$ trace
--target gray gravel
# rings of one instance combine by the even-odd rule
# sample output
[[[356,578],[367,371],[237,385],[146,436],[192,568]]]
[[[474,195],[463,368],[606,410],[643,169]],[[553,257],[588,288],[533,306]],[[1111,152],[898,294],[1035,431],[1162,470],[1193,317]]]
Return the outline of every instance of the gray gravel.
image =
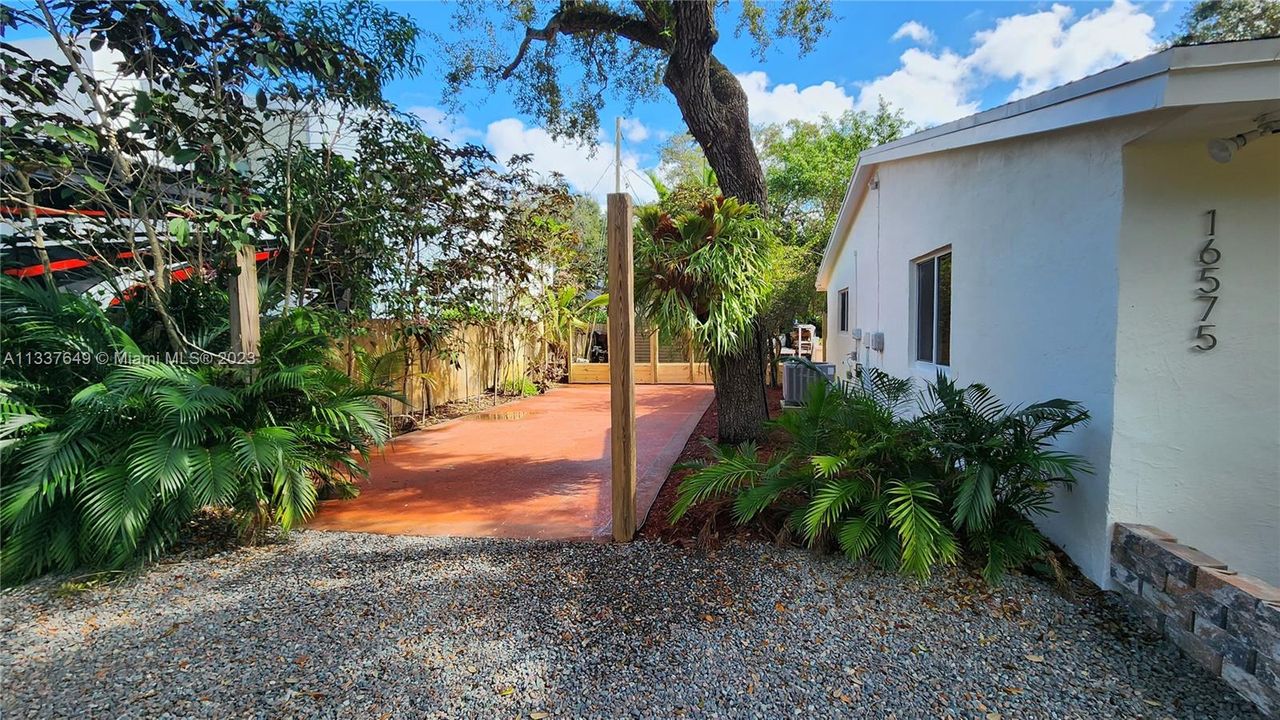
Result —
[[[0,615],[0,677],[4,718],[74,716],[119,717],[569,717],[1166,718],[1255,718],[1230,689],[1151,637],[1126,631],[1118,610],[1101,600],[1069,601],[1036,579],[1013,578],[993,594],[959,571],[922,585],[841,560],[754,544],[732,544],[707,554],[646,542],[625,545],[431,539],[305,532],[289,544],[158,566],[133,579],[64,597],[48,581],[5,594]]]

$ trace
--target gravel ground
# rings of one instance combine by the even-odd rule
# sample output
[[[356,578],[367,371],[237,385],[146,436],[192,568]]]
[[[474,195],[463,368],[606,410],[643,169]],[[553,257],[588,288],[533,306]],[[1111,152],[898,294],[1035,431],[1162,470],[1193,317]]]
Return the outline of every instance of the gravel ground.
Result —
[[[1255,718],[1231,690],[1158,641],[1125,631],[1126,619],[1104,601],[1071,602],[1040,581],[1015,577],[994,593],[959,571],[923,585],[835,559],[758,544],[731,544],[705,554],[649,542],[618,545],[387,537],[313,532],[298,533],[288,545],[253,549],[155,567],[136,578],[66,596],[49,581],[4,594],[0,624],[3,717],[97,717],[598,717],[1137,718]]]

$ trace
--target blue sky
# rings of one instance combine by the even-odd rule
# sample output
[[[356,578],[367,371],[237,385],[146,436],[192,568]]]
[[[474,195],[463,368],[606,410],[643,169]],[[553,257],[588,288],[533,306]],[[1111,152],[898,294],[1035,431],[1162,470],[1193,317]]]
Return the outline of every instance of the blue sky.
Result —
[[[738,75],[748,95],[753,123],[812,120],[850,110],[873,109],[882,96],[921,128],[936,125],[1065,83],[1149,53],[1176,28],[1189,3],[1172,1],[1107,0],[1096,2],[845,2],[835,2],[836,19],[813,53],[798,58],[794,42],[776,41],[764,63],[754,56],[750,39],[734,37],[735,9],[721,13],[722,35],[715,54]],[[574,190],[603,198],[612,188],[612,118],[624,115],[626,127],[623,155],[630,189],[643,201],[654,196],[642,173],[657,166],[659,146],[666,137],[685,129],[673,98],[663,89],[654,100],[629,106],[625,99],[610,98],[601,115],[609,126],[594,149],[552,139],[533,118],[519,115],[503,87],[493,94],[480,87],[461,96],[461,110],[451,113],[444,110],[441,64],[430,40],[423,39],[419,47],[429,66],[420,76],[395,82],[388,90],[389,98],[402,108],[420,115],[434,134],[458,142],[485,144],[501,162],[514,154],[532,153],[535,170],[561,173]],[[425,32],[449,37],[455,6],[442,2],[388,0],[390,8],[413,17]]]
[[[837,2],[837,18],[813,54],[797,58],[794,43],[776,42],[763,64],[753,54],[750,40],[732,35],[733,17],[726,17],[716,53],[739,77],[748,93],[753,122],[781,122],[792,118],[811,119],[848,110],[872,108],[882,95],[921,127],[932,126],[1043,90],[1144,55],[1173,31],[1187,7],[1186,3],[1110,0],[1096,3],[958,2]],[[562,172],[575,190],[600,195],[611,190],[612,122],[595,153],[553,139],[537,126],[537,119],[519,115],[506,93],[472,90],[463,97],[462,111],[452,114],[443,111],[442,85],[432,49],[424,43],[423,52],[433,64],[421,77],[396,83],[389,92],[396,103],[421,115],[438,135],[487,145],[500,159],[514,153],[533,152],[536,169]],[[657,99],[628,108],[625,100],[612,98],[601,117],[628,117],[623,159],[635,194],[649,195],[638,172],[655,166],[662,139],[685,128],[672,98],[664,91]],[[397,2],[391,7],[414,17],[424,29],[448,34],[452,9],[448,4]]]

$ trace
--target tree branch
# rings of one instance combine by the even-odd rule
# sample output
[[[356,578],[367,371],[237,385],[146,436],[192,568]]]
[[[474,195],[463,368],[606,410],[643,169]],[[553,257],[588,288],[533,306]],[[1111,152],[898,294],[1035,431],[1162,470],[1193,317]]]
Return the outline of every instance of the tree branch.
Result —
[[[537,40],[550,43],[554,42],[555,36],[559,30],[560,22],[560,13],[556,13],[551,19],[546,26],[540,29],[532,28],[526,28],[525,36],[521,42],[516,55],[512,62],[505,68],[501,75],[502,79],[508,79],[523,60],[532,41]]]
[[[509,79],[523,60],[533,40],[552,44],[558,34],[579,35],[598,33],[612,33],[644,46],[667,53],[671,53],[672,45],[670,39],[661,34],[660,30],[643,19],[616,13],[592,6],[575,5],[559,9],[542,28],[526,28],[525,35],[512,62],[501,73],[501,79]]]

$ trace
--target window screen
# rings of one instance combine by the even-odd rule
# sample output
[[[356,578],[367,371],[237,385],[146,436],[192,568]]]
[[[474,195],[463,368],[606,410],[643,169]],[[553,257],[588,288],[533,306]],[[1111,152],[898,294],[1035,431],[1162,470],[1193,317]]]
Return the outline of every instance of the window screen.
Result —
[[[934,320],[935,298],[935,262],[932,258],[916,265],[918,294],[917,311],[917,348],[916,359],[920,361],[934,362]]]
[[[937,335],[937,355],[936,364],[950,366],[950,347],[951,303],[951,255],[948,254],[937,257],[937,317],[936,321]]]
[[[915,313],[916,323],[916,360],[946,366],[950,366],[951,284],[952,256],[947,252],[915,263],[916,301]]]

